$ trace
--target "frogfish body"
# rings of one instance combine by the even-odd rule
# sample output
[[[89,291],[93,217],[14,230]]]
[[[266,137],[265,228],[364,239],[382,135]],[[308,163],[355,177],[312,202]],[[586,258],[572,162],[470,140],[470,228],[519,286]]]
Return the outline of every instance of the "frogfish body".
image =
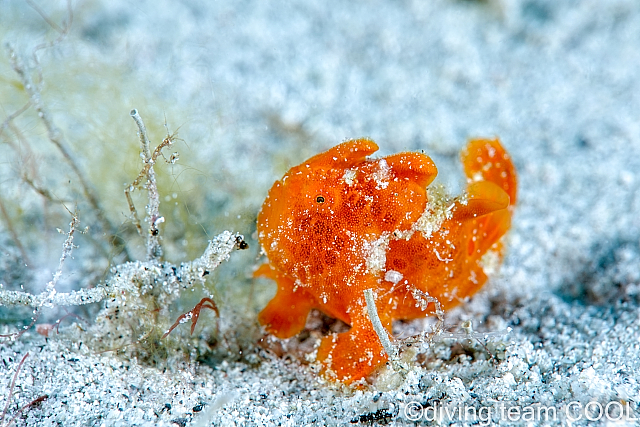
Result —
[[[406,152],[375,159],[367,158],[379,148],[370,139],[358,139],[345,142],[294,167],[271,188],[258,216],[258,237],[268,262],[259,267],[255,274],[273,279],[277,284],[277,293],[259,315],[259,320],[268,332],[280,338],[291,338],[303,329],[310,310],[317,309],[350,325],[350,331],[324,337],[316,354],[326,377],[347,383],[367,377],[388,359],[369,318],[363,292],[372,288],[381,323],[390,331],[393,320],[424,317],[435,312],[434,297],[445,310],[462,302],[480,289],[487,279],[487,274],[502,257],[501,238],[509,228],[516,197],[516,172],[510,158],[498,140],[479,139],[470,141],[461,156],[468,182],[466,193],[455,198],[447,195],[439,187],[427,188],[437,175],[437,169],[431,159],[423,153]]]

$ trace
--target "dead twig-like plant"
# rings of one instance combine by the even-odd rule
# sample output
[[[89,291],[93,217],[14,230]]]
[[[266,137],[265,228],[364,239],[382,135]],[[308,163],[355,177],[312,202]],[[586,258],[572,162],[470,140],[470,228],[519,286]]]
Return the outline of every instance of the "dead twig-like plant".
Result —
[[[55,145],[68,165],[77,177],[84,196],[91,207],[102,228],[110,237],[110,243],[119,240],[116,227],[108,219],[96,193],[76,159],[73,155],[68,143],[60,129],[56,126],[49,111],[42,100],[40,93],[39,86],[35,84],[25,64],[16,51],[11,45],[7,45],[8,53],[12,67],[18,76],[25,90],[29,96],[29,103],[37,112],[39,118],[46,128],[49,141]],[[130,259],[126,245],[123,245],[123,251],[127,259]]]
[[[56,292],[55,288],[62,274],[62,270],[65,260],[70,257],[74,247],[73,238],[80,221],[76,210],[71,214],[72,218],[69,231],[63,245],[62,253],[58,267],[51,281],[47,283],[45,290],[40,295],[32,295],[27,293],[15,291],[0,291],[5,294],[0,296],[0,305],[7,305],[12,302],[11,299],[14,298],[21,302],[22,305],[33,305],[35,308],[31,323],[22,329],[22,331],[10,334],[0,335],[0,338],[9,338],[14,340],[20,337],[36,323],[43,306],[52,306]],[[30,300],[27,304],[25,299]]]
[[[149,224],[149,229],[147,235],[147,259],[150,260],[162,257],[162,250],[159,240],[159,235],[160,231],[158,227],[160,223],[164,222],[164,217],[160,216],[159,209],[160,201],[154,167],[158,157],[162,154],[162,150],[166,147],[170,147],[173,143],[175,135],[167,135],[161,143],[151,153],[149,140],[144,122],[136,109],[129,112],[138,127],[138,134],[140,139],[141,149],[141,154],[144,166],[132,184],[126,187],[124,191],[132,216],[132,220],[137,229],[140,236],[144,235],[131,195],[133,191],[144,183],[146,186],[148,194],[147,215],[146,220]],[[172,163],[178,158],[173,156],[169,161]]]

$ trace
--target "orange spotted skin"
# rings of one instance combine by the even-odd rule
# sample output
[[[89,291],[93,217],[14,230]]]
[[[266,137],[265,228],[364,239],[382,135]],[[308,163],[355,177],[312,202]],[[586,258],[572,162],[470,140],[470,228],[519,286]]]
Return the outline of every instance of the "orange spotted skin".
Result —
[[[500,239],[509,228],[516,195],[516,173],[510,158],[498,140],[471,140],[461,155],[468,182],[466,196],[453,198],[426,189],[438,173],[430,157],[420,153],[406,152],[375,159],[367,159],[379,147],[369,139],[358,139],[343,143],[293,168],[271,188],[258,216],[259,241],[269,261],[259,267],[255,275],[274,279],[278,286],[276,295],[258,316],[267,331],[280,338],[292,337],[303,329],[309,311],[315,308],[352,326],[348,332],[327,336],[322,340],[317,356],[326,377],[347,383],[365,378],[386,361],[387,357],[369,319],[364,298],[364,289],[373,289],[380,320],[390,331],[392,320],[423,317],[434,313],[434,303],[424,304],[420,294],[435,297],[445,309],[455,306],[479,290],[487,278],[485,272],[490,259],[500,259],[502,250]]]

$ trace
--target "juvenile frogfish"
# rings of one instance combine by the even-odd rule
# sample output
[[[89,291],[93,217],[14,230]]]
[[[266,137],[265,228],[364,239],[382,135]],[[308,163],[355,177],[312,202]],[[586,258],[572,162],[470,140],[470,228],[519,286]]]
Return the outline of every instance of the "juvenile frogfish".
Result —
[[[323,337],[317,352],[324,376],[347,384],[367,377],[388,359],[367,312],[364,290],[372,288],[380,321],[391,332],[392,320],[424,317],[435,312],[435,300],[446,310],[464,301],[479,290],[502,257],[501,238],[509,228],[516,197],[516,173],[510,157],[497,139],[472,139],[460,154],[468,183],[465,193],[457,197],[448,196],[440,186],[429,186],[437,175],[436,166],[426,154],[406,152],[379,158],[367,158],[379,148],[371,139],[358,139],[345,142],[294,167],[271,188],[258,216],[258,237],[268,262],[259,267],[255,275],[273,279],[277,284],[277,294],[259,314],[259,321],[268,332],[280,338],[291,338],[303,329],[311,308],[351,325],[349,331]]]

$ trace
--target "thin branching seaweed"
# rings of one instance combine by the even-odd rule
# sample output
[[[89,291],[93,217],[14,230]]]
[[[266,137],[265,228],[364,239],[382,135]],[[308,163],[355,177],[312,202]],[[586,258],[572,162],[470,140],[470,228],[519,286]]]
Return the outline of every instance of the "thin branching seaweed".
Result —
[[[110,278],[91,287],[67,292],[58,292],[56,287],[62,276],[62,268],[74,249],[74,237],[80,222],[77,210],[73,213],[57,270],[43,291],[37,294],[23,291],[0,289],[0,306],[26,306],[35,308],[31,323],[18,331],[2,335],[2,338],[16,340],[36,323],[42,309],[48,307],[75,306],[104,301],[105,305],[98,315],[94,324],[86,332],[93,338],[99,351],[119,350],[146,342],[159,346],[160,330],[165,330],[167,309],[180,295],[182,291],[197,285],[203,286],[210,273],[236,249],[245,249],[247,245],[242,235],[227,230],[210,241],[202,256],[192,261],[174,265],[161,259],[162,255],[159,224],[164,220],[160,213],[160,200],[153,167],[158,157],[163,156],[162,150],[172,145],[176,135],[168,134],[152,152],[144,123],[136,109],[130,113],[137,125],[141,146],[143,166],[133,183],[125,188],[125,194],[135,222],[137,214],[130,195],[133,190],[140,187],[146,187],[148,200],[146,220],[149,226],[146,233],[147,261],[126,262],[112,267]],[[206,297],[190,312],[194,326],[201,309],[206,308],[214,310],[219,315],[218,308],[212,298]],[[36,96],[36,108],[45,111],[42,101]],[[166,160],[171,163],[178,159],[176,154]],[[144,236],[139,220],[136,226]],[[188,315],[183,315],[179,320],[185,319]],[[56,136],[55,141],[63,141]],[[177,322],[172,329],[181,322]]]
[[[107,217],[97,194],[73,153],[62,132],[54,122],[52,116],[43,101],[40,92],[40,87],[33,80],[29,71],[26,66],[24,61],[12,45],[7,43],[6,47],[12,68],[18,76],[25,90],[29,96],[29,105],[35,109],[39,118],[47,130],[48,139],[59,151],[67,164],[77,177],[84,196],[90,205],[104,232],[109,233],[111,242],[118,241],[117,229]],[[122,249],[126,259],[131,259],[125,244]],[[34,52],[34,64],[39,64]],[[109,249],[103,248],[107,254]]]

